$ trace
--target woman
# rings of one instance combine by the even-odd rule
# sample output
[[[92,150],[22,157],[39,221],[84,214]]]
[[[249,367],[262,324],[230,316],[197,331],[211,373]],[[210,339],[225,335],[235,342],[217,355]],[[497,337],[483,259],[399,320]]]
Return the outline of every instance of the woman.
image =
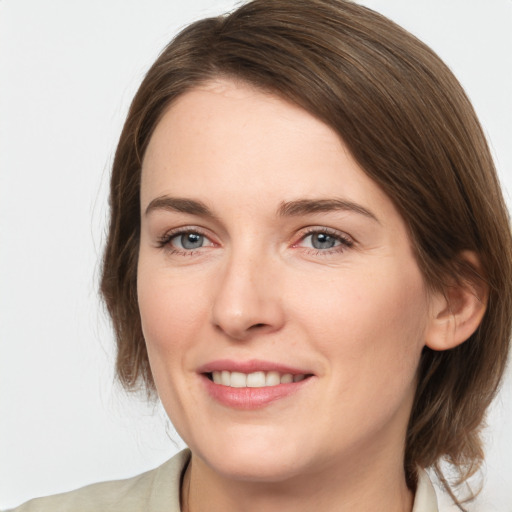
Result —
[[[154,471],[128,481],[99,485],[27,505],[19,510],[65,509],[226,510],[304,510],[437,510],[435,495],[423,468],[434,467],[449,491],[438,463],[445,456],[464,480],[482,464],[479,428],[502,375],[509,345],[511,308],[511,242],[507,216],[486,142],[469,102],[451,73],[428,48],[381,16],[349,2],[328,0],[278,1],[255,0],[224,18],[205,20],[188,27],[166,48],[146,77],[133,102],[118,147],[112,173],[110,232],[104,259],[102,290],[118,336],[118,375],[128,389],[143,382],[149,391],[156,390],[172,421],[190,449]]]

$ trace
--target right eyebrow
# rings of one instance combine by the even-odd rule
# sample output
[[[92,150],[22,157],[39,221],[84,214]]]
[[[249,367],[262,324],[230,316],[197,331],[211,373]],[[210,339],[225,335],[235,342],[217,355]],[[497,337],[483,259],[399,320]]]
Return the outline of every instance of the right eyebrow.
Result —
[[[202,202],[186,198],[178,198],[165,195],[166,196],[161,196],[154,199],[150,202],[145,211],[145,216],[156,210],[161,210],[177,212],[211,218],[216,218],[212,211]]]

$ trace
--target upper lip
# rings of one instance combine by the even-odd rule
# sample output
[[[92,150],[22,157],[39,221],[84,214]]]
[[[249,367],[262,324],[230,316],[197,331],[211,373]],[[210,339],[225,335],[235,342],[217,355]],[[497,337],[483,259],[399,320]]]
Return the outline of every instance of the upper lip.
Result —
[[[198,373],[210,373],[214,371],[225,371],[245,373],[247,374],[259,371],[267,372],[274,371],[285,374],[299,375],[304,374],[311,374],[311,372],[306,370],[279,363],[268,361],[255,359],[243,361],[239,361],[228,359],[219,359],[205,364],[198,368]]]

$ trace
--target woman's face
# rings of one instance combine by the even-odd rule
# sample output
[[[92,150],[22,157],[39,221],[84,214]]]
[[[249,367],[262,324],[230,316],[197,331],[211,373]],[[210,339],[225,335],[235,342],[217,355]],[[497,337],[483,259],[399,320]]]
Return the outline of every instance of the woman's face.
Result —
[[[392,456],[402,460],[406,428],[415,389],[415,375],[430,320],[428,294],[412,250],[404,222],[390,200],[359,167],[333,130],[300,108],[243,84],[219,79],[178,97],[157,126],[144,157],[141,190],[141,237],[138,270],[138,298],[150,363],[158,393],[175,427],[195,455],[218,473],[241,479],[276,481],[333,467],[352,467]]]

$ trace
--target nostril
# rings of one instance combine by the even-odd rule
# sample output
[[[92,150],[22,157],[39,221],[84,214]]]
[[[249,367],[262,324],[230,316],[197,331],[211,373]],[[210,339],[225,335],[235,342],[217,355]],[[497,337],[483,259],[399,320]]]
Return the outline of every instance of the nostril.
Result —
[[[256,329],[261,328],[266,326],[266,324],[262,323],[257,323],[259,324],[255,324],[250,327],[250,329]]]

